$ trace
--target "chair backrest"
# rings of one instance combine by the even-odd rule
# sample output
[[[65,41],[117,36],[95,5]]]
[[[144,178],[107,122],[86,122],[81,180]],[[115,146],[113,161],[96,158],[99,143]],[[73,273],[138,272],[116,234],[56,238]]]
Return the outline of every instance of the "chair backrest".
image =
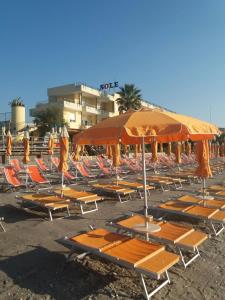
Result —
[[[59,158],[57,157],[51,157],[51,160],[53,164],[57,169],[59,165]]]
[[[8,183],[13,186],[16,187],[21,186],[22,184],[22,183],[18,177],[17,178],[16,172],[13,166],[5,166],[3,170],[4,170],[5,177]]]
[[[38,158],[35,159],[35,160],[37,163],[39,168],[43,171],[47,171],[48,169],[43,160],[44,159]]]
[[[71,180],[76,178],[76,177],[72,175],[69,171],[65,171],[67,172],[64,172],[64,176],[68,179],[72,179]]]
[[[48,182],[40,172],[37,166],[33,165],[29,165],[27,168],[29,176],[32,181],[32,182],[37,183],[46,183]]]
[[[20,163],[18,159],[11,159],[10,162],[13,167],[14,168],[16,172],[18,172],[22,170]]]
[[[86,177],[90,176],[89,175],[87,171],[84,167],[83,164],[79,163],[77,163],[76,167],[79,172],[80,172],[82,176]]]
[[[106,174],[111,174],[110,170],[106,167],[102,166],[103,165],[99,162],[97,162],[97,164],[102,171]]]

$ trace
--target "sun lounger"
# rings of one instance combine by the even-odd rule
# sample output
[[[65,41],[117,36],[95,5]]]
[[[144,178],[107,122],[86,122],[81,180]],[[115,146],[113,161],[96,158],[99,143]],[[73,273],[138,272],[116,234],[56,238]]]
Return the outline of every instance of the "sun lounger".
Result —
[[[24,187],[25,185],[22,180],[18,177],[14,168],[15,167],[9,166],[5,166],[3,169],[3,174],[4,172],[5,179],[10,188],[13,188]]]
[[[70,216],[68,200],[62,199],[61,197],[53,195],[45,194],[27,194],[23,195],[18,195],[17,198],[17,204],[18,202],[23,209],[27,204],[31,205],[31,209],[33,207],[40,207],[46,209],[48,212],[50,221],[54,220],[53,219],[52,216],[52,212],[59,210],[66,209],[68,217],[69,216]]]
[[[47,185],[47,188],[51,187],[51,185],[49,181],[49,180],[46,179],[41,173],[36,165],[28,165],[27,168],[27,172],[30,179],[33,184],[40,185],[45,185],[43,184]]]
[[[131,194],[135,193],[136,192],[132,189],[129,189],[118,185],[102,184],[95,184],[91,186],[94,187],[92,188],[100,192],[104,193],[115,194],[120,202],[121,203],[128,202],[126,201],[131,200]]]
[[[42,158],[35,158],[35,160],[38,166],[42,172],[49,172],[50,170],[46,165]]]
[[[191,217],[206,221],[208,221],[212,228],[214,233],[216,236],[224,230],[225,216],[225,212],[218,209],[193,205],[187,203],[183,203],[180,201],[169,201],[156,207],[153,207],[156,209],[163,212],[172,213]],[[220,228],[216,229],[215,225],[217,224]]]
[[[169,222],[163,221],[154,220],[153,217],[151,218],[148,217],[147,222],[150,224],[155,224],[160,226],[160,231],[148,233],[149,238],[157,241],[163,243],[169,244],[175,246],[179,251],[183,264],[185,268],[196,259],[200,256],[198,248],[208,237],[204,232],[197,231],[190,227]],[[146,217],[142,215],[134,215],[121,221],[113,223],[117,228],[127,232],[137,233],[136,229],[135,231],[136,226],[145,226],[146,221]],[[193,252],[194,255],[186,261],[185,260],[184,252],[188,252]]]
[[[96,211],[98,210],[98,207],[97,202],[102,201],[103,199],[103,197],[101,197],[96,194],[91,193],[83,191],[78,191],[67,187],[67,188],[62,189],[58,189],[54,191],[57,195],[59,195],[63,197],[69,198],[73,203],[78,204],[81,210],[81,213],[84,214]],[[90,206],[94,205],[94,208],[84,210],[84,206],[86,207]]]
[[[170,181],[168,182],[173,182],[175,189],[182,189],[183,185],[182,187],[182,183],[186,182],[186,179],[182,179],[177,177],[161,176],[148,176],[148,180],[151,181],[152,179],[165,180]]]
[[[202,197],[198,197],[191,195],[184,195],[175,199],[177,200],[186,203],[194,204],[199,205],[206,207],[213,208],[221,209],[221,210],[225,209],[225,201],[212,199],[211,200],[205,199]]]
[[[160,289],[170,282],[168,271],[171,267],[179,261],[179,256],[176,255],[165,250],[163,246],[145,241],[132,238],[122,235],[110,232],[104,229],[97,229],[90,232],[72,237],[65,240],[71,247],[80,249],[86,252],[82,255],[93,254],[103,258],[107,261],[110,261],[122,267],[125,267],[131,269],[140,275],[145,297],[146,299],[150,299]],[[158,280],[165,276],[165,280],[157,287],[152,291],[148,293],[145,276]],[[74,249],[69,256],[71,259]]]
[[[140,197],[143,198],[142,193],[144,191],[144,187],[142,183],[137,182],[133,182],[120,180],[118,183],[119,183],[120,186],[124,186],[135,190],[139,193]],[[156,188],[152,187],[154,186],[146,185],[146,189],[149,197],[150,197],[150,190],[154,190]],[[114,182],[115,185],[117,182]]]
[[[150,177],[148,178],[147,176],[147,180],[149,184],[154,184],[156,186],[160,187],[163,192],[168,191],[169,191],[169,187],[172,185],[174,185],[174,182],[170,180],[157,179],[157,178]],[[138,180],[143,180],[143,178],[142,177],[138,177]]]
[[[22,168],[20,163],[18,159],[14,158],[15,159],[10,159],[10,164],[12,165],[16,172],[19,172],[23,170],[23,168]]]

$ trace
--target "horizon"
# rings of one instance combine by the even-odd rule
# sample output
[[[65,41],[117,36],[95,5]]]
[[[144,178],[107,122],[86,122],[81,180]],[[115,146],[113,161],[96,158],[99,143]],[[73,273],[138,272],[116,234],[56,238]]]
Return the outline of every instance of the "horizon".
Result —
[[[95,2],[87,1],[46,1],[41,0],[36,3],[25,0],[18,2],[13,0],[1,4],[0,19],[0,36],[2,41],[0,51],[0,80],[1,84],[0,95],[2,106],[0,114],[10,110],[8,102],[18,96],[25,102],[27,115],[30,109],[35,106],[37,102],[47,100],[47,88],[68,84],[72,82],[85,82],[89,86],[98,86],[106,82],[118,81],[120,86],[126,83],[133,83],[140,89],[144,100],[182,114],[189,115],[215,124],[219,127],[225,127],[224,108],[225,82],[225,2],[220,0],[215,3],[209,0],[191,1],[185,3],[178,0],[153,2],[146,0],[141,2],[125,0],[121,2],[117,0],[112,3],[101,0]]]

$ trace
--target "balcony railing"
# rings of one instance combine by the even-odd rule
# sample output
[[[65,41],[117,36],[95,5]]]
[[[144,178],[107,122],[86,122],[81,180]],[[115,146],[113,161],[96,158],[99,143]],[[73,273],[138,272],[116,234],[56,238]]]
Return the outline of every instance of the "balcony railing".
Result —
[[[95,107],[89,106],[87,105],[85,106],[86,112],[96,114],[100,114],[100,110],[99,110]]]
[[[63,101],[63,104],[64,108],[71,109],[77,111],[82,111],[82,105],[80,105],[80,104],[67,101]]]

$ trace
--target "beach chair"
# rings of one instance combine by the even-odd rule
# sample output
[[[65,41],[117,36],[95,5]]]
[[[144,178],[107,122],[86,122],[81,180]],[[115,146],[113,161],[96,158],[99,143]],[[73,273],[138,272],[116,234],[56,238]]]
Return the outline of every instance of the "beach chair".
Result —
[[[39,168],[35,165],[28,165],[27,168],[28,175],[32,183],[36,185],[47,185],[47,188],[51,187],[50,181],[46,179],[43,175],[39,170]]]
[[[0,226],[3,232],[6,232],[6,230],[4,226],[3,225],[4,218],[2,217],[0,217]]]
[[[116,223],[112,223],[112,225],[117,227],[119,232],[123,231],[135,234],[140,234],[141,233],[135,229],[142,226],[146,226],[146,220],[150,224],[155,224],[160,226],[160,231],[148,233],[148,237],[159,242],[171,245],[178,249],[183,264],[185,268],[200,256],[199,250],[198,248],[204,241],[208,239],[208,237],[204,232],[194,230],[192,227],[186,226],[160,220],[156,220],[149,216],[147,219],[142,215],[133,215]],[[193,254],[191,258],[185,259],[185,253],[190,252]]]
[[[18,159],[14,158],[15,159],[10,159],[10,163],[12,167],[13,165],[13,169],[14,168],[16,172],[19,172],[25,169],[21,166],[21,165]]]
[[[83,163],[79,162],[76,163],[76,168],[79,173],[80,173],[82,177],[89,181],[91,180],[93,183],[93,180],[96,181],[97,176],[93,174],[90,174],[84,166]]]
[[[136,273],[140,275],[141,282],[143,286],[144,297],[149,300],[153,295],[171,281],[168,274],[168,270],[179,261],[179,256],[165,250],[164,246],[133,238],[130,238],[124,235],[113,233],[107,230],[101,228],[82,234],[64,239],[65,242],[73,248],[68,257],[69,261],[77,248],[85,251],[82,255],[78,255],[77,258],[81,258],[88,254],[93,254],[118,265],[132,270]],[[158,280],[165,277],[164,281],[159,286],[154,288],[150,293],[147,288],[146,277]]]
[[[186,182],[186,180],[184,179],[174,177],[164,176],[148,176],[148,180],[150,181],[154,179],[159,180],[165,180],[171,182],[173,182],[175,190],[176,189],[181,189],[183,188],[182,183]]]
[[[9,188],[13,188],[24,187],[25,185],[23,181],[18,177],[16,172],[13,166],[5,166],[3,169],[4,176],[7,184],[8,184]]]
[[[137,182],[133,182],[120,180],[118,183],[119,183],[120,186],[123,186],[136,190],[141,198],[143,198],[144,185],[141,183]],[[152,186],[148,185],[146,185],[146,190],[149,197],[150,197],[150,191],[156,189]],[[115,185],[117,182],[114,182]]]
[[[174,182],[170,180],[165,180],[164,178],[164,180],[156,178],[150,177],[149,179],[147,176],[147,179],[148,183],[152,185],[153,183],[155,187],[159,187],[163,192],[168,191],[170,190],[170,186],[174,185]],[[142,177],[138,177],[137,179],[143,181],[143,178]]]
[[[75,204],[78,204],[80,208],[82,214],[85,214],[99,210],[98,209],[98,207],[97,202],[102,201],[104,198],[92,193],[83,191],[79,191],[66,187],[68,188],[54,190],[54,193],[61,196],[61,197],[69,199]],[[94,204],[94,208],[88,209],[84,209],[85,206],[86,208],[89,206],[93,207]]]
[[[42,208],[48,211],[48,213],[50,221],[53,221],[52,212],[54,212],[60,210],[66,210],[68,216],[70,216],[70,214],[68,200],[63,199],[59,196],[52,195],[46,194],[26,194],[24,195],[17,195],[16,197],[17,199],[17,203],[21,205],[19,207],[24,208],[28,205],[29,208],[33,208],[37,207]]]
[[[214,199],[210,199],[210,200],[206,198],[204,200],[204,197],[197,197],[193,195],[184,195],[175,199],[178,201],[180,201],[186,203],[198,205],[206,207],[213,208],[221,209],[221,210],[225,209],[225,201],[221,200]]]
[[[46,165],[43,159],[41,158],[35,158],[35,160],[39,168],[42,172],[49,172],[50,170]]]
[[[77,180],[77,176],[73,174],[73,173],[69,171],[66,171],[62,174],[64,174],[64,178],[70,183],[72,180],[72,183],[75,179],[75,181]],[[51,157],[51,161],[54,167],[57,171],[57,174],[59,174],[58,170],[59,162],[59,158],[57,157]]]
[[[100,192],[98,193],[105,193],[112,194],[116,195],[118,199],[120,202],[121,203],[128,202],[126,201],[131,200],[131,194],[135,193],[135,190],[126,188],[118,185],[102,184],[95,184],[91,186],[93,187],[92,188],[98,191]]]
[[[152,209],[155,209],[162,212],[171,213],[199,219],[208,222],[211,227],[212,227],[213,231],[216,236],[220,234],[224,229],[225,217],[225,212],[218,209],[193,205],[193,204],[184,203],[180,201],[169,201],[156,207],[152,207]]]

